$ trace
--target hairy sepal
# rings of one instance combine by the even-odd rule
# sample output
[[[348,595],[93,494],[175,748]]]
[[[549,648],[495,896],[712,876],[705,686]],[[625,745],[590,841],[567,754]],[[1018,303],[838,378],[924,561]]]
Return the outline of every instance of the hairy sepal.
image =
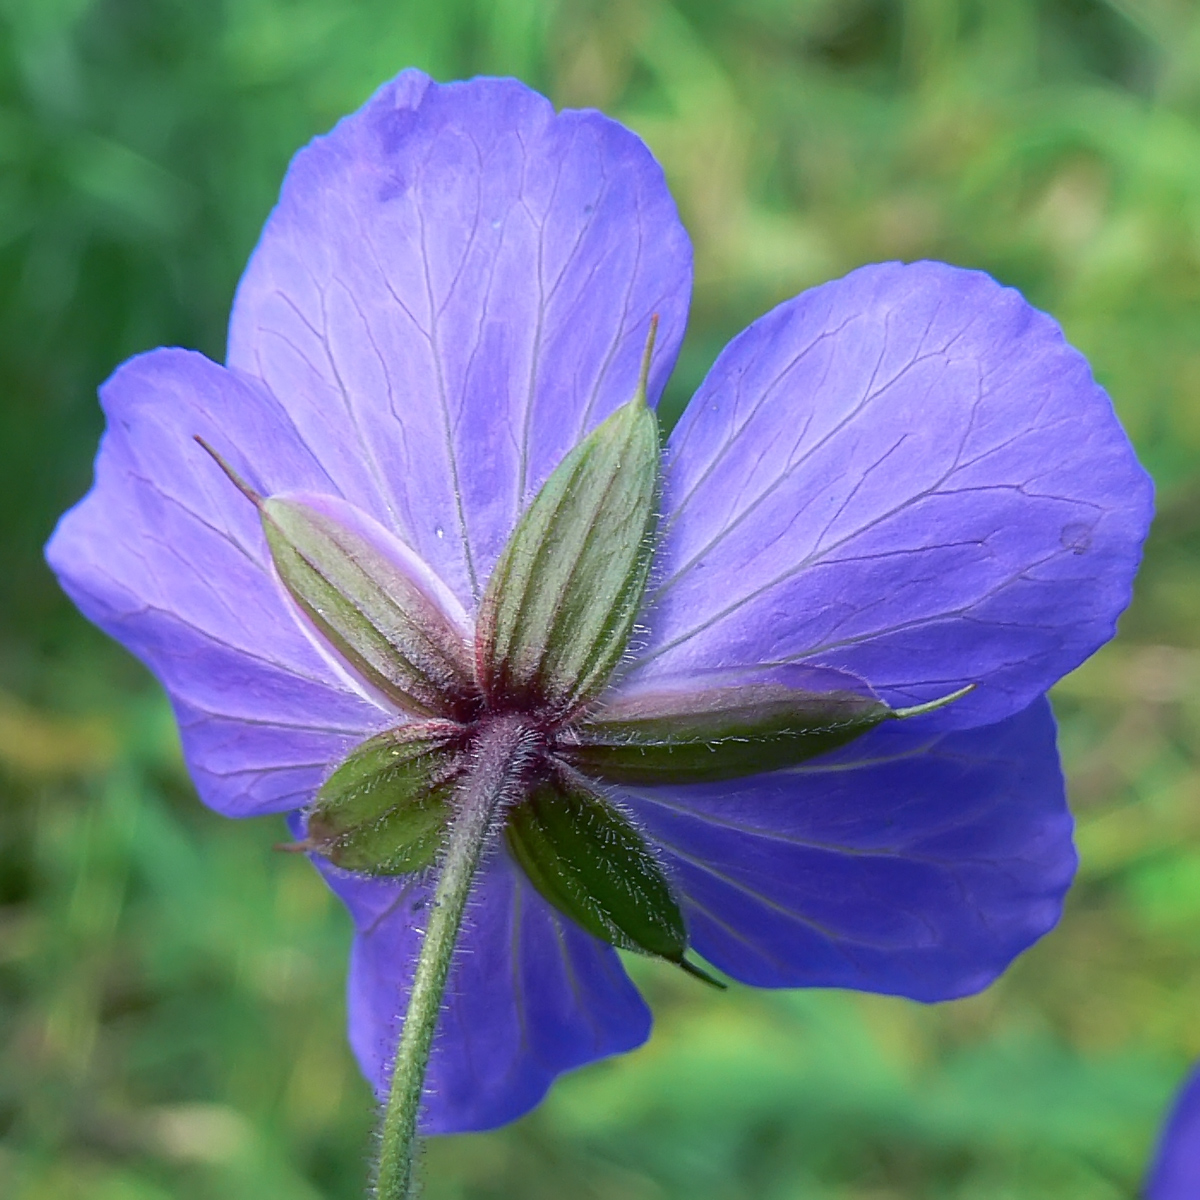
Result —
[[[576,769],[608,782],[629,785],[683,784],[727,780],[793,766],[856,739],[883,721],[902,715],[875,697],[847,690],[815,692],[775,683],[752,683],[739,686],[651,693],[615,700],[575,726],[559,746],[559,753]]]
[[[356,672],[403,710],[414,715],[460,717],[468,710],[476,693],[470,651],[463,636],[421,584],[368,538],[304,499],[279,495],[257,501],[263,527],[279,577],[297,604],[325,638]]]
[[[539,893],[559,910],[595,936],[619,948],[640,952],[695,969],[683,961],[688,939],[682,915],[665,874],[635,826],[612,805],[575,781],[552,780],[538,787],[509,810],[504,834],[511,852]]]
[[[396,875],[420,870],[433,863],[442,844],[450,814],[450,801],[458,772],[461,728],[451,722],[431,721],[398,728],[376,736],[361,744],[339,765],[320,790],[308,815],[305,846],[344,870],[376,875]]]
[[[536,706],[553,715],[565,715],[600,694],[625,651],[642,601],[653,550],[660,453],[656,419],[641,395],[615,412],[565,457],[520,519],[493,572],[483,600],[476,638],[477,673],[490,703]]]

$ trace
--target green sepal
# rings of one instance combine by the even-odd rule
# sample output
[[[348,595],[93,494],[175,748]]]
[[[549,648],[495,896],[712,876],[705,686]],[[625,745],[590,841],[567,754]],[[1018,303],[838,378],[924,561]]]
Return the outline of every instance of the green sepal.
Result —
[[[535,888],[544,898],[587,931],[614,946],[669,960],[711,983],[723,986],[684,958],[688,940],[682,915],[662,868],[635,827],[614,806],[577,784],[555,781],[543,784],[509,810],[505,831],[507,846]]]
[[[279,577],[300,608],[346,661],[365,679],[407,712],[423,716],[462,716],[469,708],[475,688],[470,654],[464,638],[425,590],[367,537],[305,500],[287,496],[264,498],[258,503],[262,524]]]
[[[637,396],[602,423],[562,460],[518,522],[490,578],[481,608],[476,640],[477,674],[491,703],[534,705],[563,716],[600,693],[625,652],[641,605],[653,551],[660,452],[656,418],[645,402],[644,380]]]
[[[436,859],[450,815],[448,801],[454,786],[461,728],[446,721],[430,721],[391,730],[363,742],[342,762],[322,786],[309,813],[304,848],[313,850],[344,870],[376,875],[396,875],[423,869]]]
[[[435,597],[437,588],[423,563],[401,543],[395,542],[388,553],[381,549],[380,540],[388,538],[387,530],[363,531],[364,515],[335,497],[260,496],[207,441],[197,435],[194,440],[207,452],[235,486],[256,507],[278,575],[293,599],[325,638],[360,676],[410,714],[465,719],[475,714],[479,698],[468,640]],[[407,570],[399,564],[408,556]]]
[[[775,683],[752,683],[733,687],[651,693],[614,701],[572,728],[559,742],[559,754],[577,770],[610,783],[629,785],[688,784],[732,779],[793,766],[850,742],[884,721],[933,710],[965,693],[966,689],[926,705],[896,710],[873,696],[842,690],[815,692]]]

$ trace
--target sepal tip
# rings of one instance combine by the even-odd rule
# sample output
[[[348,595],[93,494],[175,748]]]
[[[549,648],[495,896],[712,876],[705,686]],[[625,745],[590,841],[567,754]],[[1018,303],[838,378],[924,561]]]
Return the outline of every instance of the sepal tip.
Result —
[[[891,710],[890,717],[898,719],[905,719],[930,713],[948,705],[965,696],[976,688],[978,684],[972,683],[944,696],[924,703]]]
[[[640,400],[642,404],[648,404],[648,385],[653,353],[656,342],[659,320],[659,313],[653,313],[650,318],[648,332],[640,368],[638,388],[635,394],[635,402]]]
[[[217,451],[200,435],[193,435],[193,439],[216,463],[234,486],[257,508],[262,509],[263,497],[241,478],[224,457]]]
[[[728,984],[719,979],[685,957],[678,959],[677,965],[687,974],[721,991],[728,990]]]
[[[307,839],[300,840],[274,843],[271,850],[284,853],[295,854],[308,853],[316,848],[313,842]]]

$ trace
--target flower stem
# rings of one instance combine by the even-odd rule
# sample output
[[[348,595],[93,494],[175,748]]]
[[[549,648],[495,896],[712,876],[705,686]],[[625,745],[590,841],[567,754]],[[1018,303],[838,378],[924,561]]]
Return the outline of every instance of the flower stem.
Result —
[[[458,787],[455,803],[456,811],[419,958],[394,1063],[391,1088],[383,1119],[375,1194],[378,1200],[408,1200],[415,1195],[413,1175],[417,1152],[417,1122],[434,1033],[440,1015],[445,988],[473,878],[480,863],[497,808],[520,787],[536,736],[518,717],[494,717],[483,726],[476,739],[474,761]]]

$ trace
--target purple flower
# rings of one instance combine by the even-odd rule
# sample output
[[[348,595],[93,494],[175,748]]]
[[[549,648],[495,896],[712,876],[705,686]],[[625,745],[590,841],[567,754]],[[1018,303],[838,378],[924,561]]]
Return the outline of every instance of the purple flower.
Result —
[[[1177,1096],[1161,1136],[1145,1189],[1146,1200],[1193,1200],[1200,1195],[1200,1069],[1194,1069]]]
[[[937,1000],[980,990],[1056,921],[1076,864],[1046,690],[1111,636],[1129,593],[1151,512],[1151,490],[1101,388],[1052,320],[985,275],[929,262],[866,267],[777,307],[736,338],[721,355],[666,446],[659,533],[639,636],[604,700],[626,702],[685,681],[798,677],[818,691],[848,680],[897,709],[974,688],[947,708],[891,723],[798,766],[726,781],[609,786],[604,793],[643,832],[678,896],[691,947],[730,977],[761,986],[837,986]],[[650,318],[661,321],[647,391],[659,395],[683,336],[691,279],[691,250],[656,162],[635,135],[596,112],[561,112],[514,80],[439,85],[409,70],[296,158],[234,301],[227,368],[185,350],[158,350],[123,365],[101,391],[108,422],[91,493],[63,519],[46,553],[81,611],[147,662],[171,695],[192,775],[206,804],[232,817],[301,810],[363,740],[406,722],[402,706],[333,647],[282,585],[257,514],[194,440],[202,437],[258,495],[297,497],[358,531],[397,574],[416,581],[450,626],[469,636],[493,569],[520,517],[565,454],[634,394]],[[423,1127],[428,1133],[488,1128],[526,1112],[560,1072],[643,1042],[651,1017],[612,948],[544,899],[499,838],[479,874],[431,1061]],[[389,877],[346,871],[316,859],[356,922],[349,983],[350,1039],[368,1078],[383,1092],[431,890],[429,872]]]

